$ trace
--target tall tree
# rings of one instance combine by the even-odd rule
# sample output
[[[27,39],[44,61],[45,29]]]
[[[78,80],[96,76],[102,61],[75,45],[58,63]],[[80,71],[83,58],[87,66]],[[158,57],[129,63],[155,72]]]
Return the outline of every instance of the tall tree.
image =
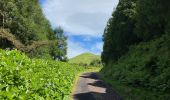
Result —
[[[9,33],[12,33],[20,42],[26,46],[31,44],[35,42],[33,41],[43,41],[50,40],[50,37],[54,37],[55,34],[54,33],[49,23],[44,16],[44,14],[43,14],[38,0],[32,0],[34,1],[26,0],[0,0],[0,9],[1,15],[0,13],[1,24],[2,22],[2,14],[4,17],[4,24],[0,26],[1,27],[2,27],[9,30]],[[35,50],[28,54],[32,57],[43,57],[41,56],[48,57],[49,59],[50,55],[49,53],[50,51],[50,45],[45,45],[47,46],[42,46],[39,48]],[[0,47],[3,48],[10,47],[8,48],[13,48],[12,44],[11,46],[10,43],[10,42],[4,39],[0,39]]]
[[[102,56],[102,60],[104,63],[108,63],[110,59],[115,61],[121,57],[121,55],[125,54],[128,50],[128,46],[138,41],[138,40],[134,32],[135,23],[136,5],[136,0],[120,0],[120,1],[116,9],[113,13],[111,18],[110,19],[106,28],[103,36],[104,46]]]
[[[160,37],[163,34],[165,34],[165,30],[166,26],[168,23],[168,21],[169,17],[166,17],[169,12],[169,4],[168,2],[170,1],[162,0],[138,0],[137,7],[137,13],[138,11],[136,19],[137,20],[136,29],[135,28],[136,32],[136,33],[142,40],[147,41],[151,39],[156,37]]]
[[[60,27],[56,28],[54,31],[55,35],[54,40],[55,38],[58,42],[58,44],[57,45],[53,45],[51,48],[51,57],[52,55],[54,59],[57,60],[63,61],[67,61],[67,56],[66,58],[67,52],[67,38],[64,34],[64,32],[62,28]]]

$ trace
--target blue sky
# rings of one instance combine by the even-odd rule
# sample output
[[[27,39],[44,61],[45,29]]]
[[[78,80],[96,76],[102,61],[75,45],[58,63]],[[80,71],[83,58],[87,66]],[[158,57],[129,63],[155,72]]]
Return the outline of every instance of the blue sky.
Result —
[[[113,10],[116,6],[118,2],[118,0],[40,0],[40,3],[43,10],[43,12],[46,17],[50,22],[53,28],[60,26],[64,29],[65,33],[68,37],[68,57],[71,58],[78,55],[82,53],[89,52],[99,55],[101,54],[103,45],[102,38],[103,32],[108,20],[110,17]]]
[[[39,0],[40,4],[43,4],[45,1],[46,0]]]

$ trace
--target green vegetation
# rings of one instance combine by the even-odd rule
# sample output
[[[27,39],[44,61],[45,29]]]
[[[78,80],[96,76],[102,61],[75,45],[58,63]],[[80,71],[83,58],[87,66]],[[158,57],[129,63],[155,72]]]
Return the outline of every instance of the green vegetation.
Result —
[[[170,2],[158,0],[120,0],[120,1],[116,9],[113,13],[112,17],[109,21],[104,34],[104,49],[102,55],[102,60],[105,65],[101,71],[101,74],[104,75],[104,79],[114,87],[122,97],[126,100],[168,100],[170,97],[170,78],[169,80],[170,75],[169,70],[170,72],[170,30],[169,32],[170,27],[169,10],[170,12],[169,6]]]
[[[64,33],[63,29],[59,27],[53,30],[48,22],[45,18],[40,7],[38,0],[0,0],[0,49],[18,49],[16,50],[8,51],[0,50],[0,100],[21,100],[26,100],[30,99],[37,100],[48,100],[52,99],[59,100],[63,99],[68,100],[76,75],[82,72],[89,70],[87,66],[100,66],[104,65],[101,71],[103,78],[114,87],[123,98],[127,100],[168,100],[170,97],[170,46],[170,1],[164,0],[120,0],[119,4],[109,20],[104,32],[103,38],[104,44],[101,60],[100,56],[89,53],[82,54],[69,60],[70,64],[51,60],[50,59],[62,61],[67,61],[66,53],[67,49],[67,37],[62,33]],[[32,59],[28,58],[45,58],[50,60]],[[81,66],[85,66],[87,67],[79,67]]]
[[[68,37],[64,36],[64,32],[62,28],[60,27],[56,28],[54,31],[55,35],[56,36],[51,39],[56,40],[58,41],[56,46],[56,44],[53,44],[50,49],[51,50],[50,54],[53,58],[54,60],[65,61],[66,62],[68,60],[66,56],[67,54],[67,38]]]
[[[8,51],[0,50],[0,99],[3,100],[17,100],[26,100],[30,99],[37,100],[52,100],[50,99],[59,100],[63,100],[61,99],[67,100],[71,92],[73,85],[74,78],[76,77],[78,73],[82,72],[90,69],[86,69],[83,67],[78,66],[74,65],[71,65],[67,63],[58,62],[54,61],[37,59],[31,59],[29,58],[24,54],[20,52],[15,50],[11,51]]]
[[[64,34],[63,28],[58,27],[53,30],[48,22],[44,16],[40,7],[38,0],[32,0],[34,1],[26,0],[0,0],[0,49],[0,100],[69,100],[72,90],[75,79],[80,73],[88,71],[95,71],[101,69],[94,67],[82,67],[79,65],[65,63],[67,60],[66,53],[67,55],[67,38]],[[94,66],[100,63],[100,57],[95,55],[90,54],[86,54],[87,59],[83,61]],[[1,49],[7,49],[6,51]],[[64,62],[58,62],[63,60]],[[11,50],[16,49],[18,50]],[[59,61],[52,61],[57,60]]]
[[[50,43],[56,45],[56,42],[58,41],[51,41],[53,40],[49,41],[51,40],[40,41],[36,41],[31,44],[31,45],[26,46],[23,44],[18,40],[16,38],[13,34],[9,33],[8,30],[6,30],[2,28],[0,28],[0,36],[3,41],[4,37],[8,42],[7,45],[5,47],[1,47],[3,48],[7,47],[8,44],[9,48],[11,46],[13,46],[17,49],[26,53],[29,53],[33,51],[39,47],[45,45],[49,44]],[[3,43],[2,45],[4,45]],[[10,46],[9,45],[10,43]]]
[[[82,65],[89,66],[89,65],[93,66],[98,65],[96,66],[101,65],[100,56],[99,55],[95,55],[91,53],[84,53],[82,54],[77,56],[73,58],[69,59],[69,63],[77,64]]]
[[[134,32],[135,20],[135,15],[136,11],[135,10],[136,4],[136,0],[121,0],[118,5],[116,11],[114,11],[111,18],[109,19],[107,27],[105,29],[103,37],[104,43],[104,50],[102,54],[102,60],[104,63],[108,63],[110,61],[108,60],[115,61],[116,61],[123,55],[127,52],[129,48],[128,47],[133,44],[137,43],[139,40],[135,34]]]
[[[60,58],[64,58],[62,60],[66,59],[65,55],[66,55],[67,44],[63,41],[66,41],[66,38],[58,39],[61,37],[56,37],[57,34],[64,35],[60,32],[61,33],[56,33],[57,29],[53,31],[49,23],[42,12],[40,5],[38,0],[31,1],[29,0],[1,0],[0,3],[0,28],[4,30],[5,28],[5,31],[2,37],[2,32],[0,32],[1,37],[0,38],[0,48],[3,49],[9,48],[11,49],[16,48],[19,50],[21,50],[26,53],[29,57],[36,58],[41,58],[56,59],[56,57]],[[31,45],[32,46],[31,50],[23,49],[24,46],[24,48]],[[61,51],[60,48],[56,48],[59,47],[63,46]],[[50,42],[54,41],[53,42],[53,43]],[[63,50],[64,47],[65,50]]]

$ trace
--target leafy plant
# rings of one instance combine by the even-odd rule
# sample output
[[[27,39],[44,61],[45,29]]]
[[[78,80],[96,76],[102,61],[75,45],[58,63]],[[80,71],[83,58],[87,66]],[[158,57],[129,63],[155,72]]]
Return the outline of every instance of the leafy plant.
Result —
[[[85,70],[85,68],[83,67],[78,66],[74,65],[75,66],[66,63],[54,61],[37,59],[31,59],[29,58],[24,54],[16,50],[10,51],[8,51],[0,50],[0,99],[3,100],[9,99],[10,100],[14,99],[25,100],[31,99],[40,100],[47,100],[51,99],[60,100],[64,100],[62,99],[68,100],[69,95],[70,95],[73,84],[74,79],[78,73]]]

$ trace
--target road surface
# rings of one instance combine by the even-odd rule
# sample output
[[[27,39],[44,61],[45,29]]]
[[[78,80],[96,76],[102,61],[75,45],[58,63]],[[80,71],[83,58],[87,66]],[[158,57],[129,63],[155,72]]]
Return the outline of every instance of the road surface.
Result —
[[[76,89],[73,94],[73,100],[122,100],[110,86],[106,84],[101,80],[100,79],[97,74],[98,73],[92,72],[88,73],[85,73],[80,76],[76,86]]]

